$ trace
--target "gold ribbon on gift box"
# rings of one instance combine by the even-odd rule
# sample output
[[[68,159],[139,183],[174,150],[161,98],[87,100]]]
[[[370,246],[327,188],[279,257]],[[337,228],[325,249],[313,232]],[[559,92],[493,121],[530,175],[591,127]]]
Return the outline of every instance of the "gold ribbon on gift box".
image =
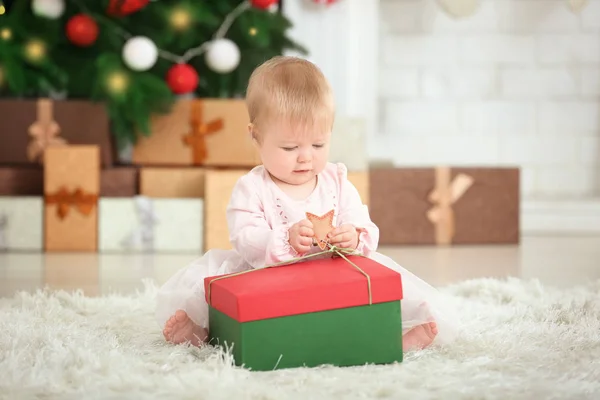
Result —
[[[455,217],[452,205],[463,196],[466,191],[473,185],[474,180],[471,176],[460,173],[451,181],[451,171],[449,167],[437,167],[435,170],[435,188],[429,195],[428,200],[435,204],[427,213],[427,217],[435,226],[436,243],[440,245],[447,245],[451,243],[455,233]]]
[[[98,198],[98,196],[94,194],[85,193],[82,189],[78,188],[71,192],[70,192],[63,185],[57,192],[45,196],[45,204],[50,205],[57,204],[57,216],[62,220],[67,216],[71,207],[73,207],[83,215],[85,216],[89,216],[96,205]]]
[[[190,125],[191,125],[191,132],[183,136],[183,142],[188,146],[192,148],[194,165],[202,165],[205,161],[208,155],[208,151],[206,143],[206,137],[223,129],[224,123],[223,119],[219,118],[207,123],[204,122],[203,115],[203,105],[201,101],[193,101],[192,105]]]
[[[44,150],[49,146],[66,145],[67,141],[59,136],[60,128],[57,122],[53,118],[53,102],[49,99],[39,99],[37,102],[37,120],[29,127],[29,133],[31,140],[27,149],[27,155],[29,160],[42,162]]]
[[[211,287],[212,283],[217,281],[251,273],[265,269],[289,265],[324,255],[330,254],[334,257],[341,257],[352,267],[365,276],[368,290],[368,299],[369,305],[372,305],[372,294],[371,277],[362,269],[345,256],[355,256],[366,257],[361,253],[354,250],[341,248],[328,244],[327,245],[327,249],[322,251],[299,257],[286,261],[269,265],[262,268],[245,270],[240,272],[224,275],[216,277],[209,282],[207,290],[207,301],[209,305],[212,305],[211,298]]]

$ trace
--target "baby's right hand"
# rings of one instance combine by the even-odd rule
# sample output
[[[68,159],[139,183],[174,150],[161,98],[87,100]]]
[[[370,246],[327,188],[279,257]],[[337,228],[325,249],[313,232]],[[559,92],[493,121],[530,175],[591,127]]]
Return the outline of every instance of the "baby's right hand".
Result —
[[[289,242],[292,247],[300,254],[304,254],[310,251],[313,241],[314,232],[312,223],[309,220],[305,219],[291,226],[288,232],[289,236]]]

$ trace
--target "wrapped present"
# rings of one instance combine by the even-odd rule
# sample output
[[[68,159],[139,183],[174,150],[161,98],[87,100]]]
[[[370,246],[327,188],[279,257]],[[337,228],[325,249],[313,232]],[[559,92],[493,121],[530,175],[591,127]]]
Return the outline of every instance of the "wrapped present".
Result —
[[[3,119],[3,144],[0,148],[0,163],[7,164],[41,164],[43,160],[44,149],[49,146],[63,146],[67,144],[84,145],[98,145],[101,150],[101,161],[103,166],[110,166],[113,162],[113,150],[109,126],[109,119],[103,104],[80,100],[54,100],[48,99],[26,100],[2,99],[0,103],[0,113]]]
[[[23,167],[0,167],[0,196],[43,196],[44,187],[43,178],[44,173],[42,167],[30,166],[25,166]]]
[[[71,145],[67,146],[55,146],[46,148],[44,156],[45,219],[45,250],[50,251],[97,251],[97,223],[98,215],[97,204],[100,187],[100,152],[98,146]]]
[[[240,177],[248,173],[248,170],[207,170],[205,177],[205,229],[204,233],[205,237],[205,249],[232,249],[229,239],[228,225],[226,215],[226,211],[235,185]]]
[[[260,163],[258,153],[247,133],[249,119],[243,99],[183,99],[177,101],[169,114],[153,116],[151,120],[151,134],[146,137],[141,137],[133,150],[132,162],[142,165],[194,165],[235,167],[236,166],[254,166]]]
[[[353,172],[357,171],[359,172],[368,170],[368,161],[365,120],[361,118],[356,118],[341,116],[336,116],[332,133],[331,138],[329,158],[330,161],[336,163],[340,162],[345,164],[349,171]]]
[[[370,207],[372,220],[377,224],[380,230],[380,244],[389,245],[436,244],[440,245],[459,244],[469,244],[518,243],[520,239],[519,218],[520,193],[518,168],[460,168],[438,167],[436,168],[371,168],[370,173]]]
[[[354,172],[348,172],[348,179],[356,188],[361,197],[363,203],[368,206],[369,204],[369,171],[356,171]]]
[[[25,197],[16,196],[12,197],[0,197],[0,251],[39,251],[43,249],[43,201],[42,197]]]
[[[138,168],[132,167],[119,167],[115,168],[103,169],[101,172],[101,176],[100,197],[132,197],[138,195],[138,188],[139,172]]]
[[[362,365],[367,363],[384,364],[403,360],[401,311],[402,285],[400,274],[366,257],[353,255],[333,258],[307,259],[297,264],[250,270],[244,272],[205,279],[205,294],[209,307],[210,339],[213,344],[231,348],[235,363],[254,370],[268,370],[303,366],[312,367],[326,364],[338,366]]]
[[[203,246],[203,199],[153,199],[143,196],[138,196],[134,198],[101,198],[99,202],[100,217],[99,222],[99,252],[114,252],[183,253],[201,253]]]
[[[157,168],[143,167],[140,172],[140,195],[156,198],[204,198],[204,188],[205,170],[202,168],[191,167],[173,168]]]

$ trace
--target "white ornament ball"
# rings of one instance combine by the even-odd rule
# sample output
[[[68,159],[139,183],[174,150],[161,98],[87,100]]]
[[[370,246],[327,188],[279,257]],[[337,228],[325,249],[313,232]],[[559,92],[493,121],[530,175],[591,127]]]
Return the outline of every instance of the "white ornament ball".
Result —
[[[133,70],[138,71],[144,71],[153,67],[157,61],[158,55],[158,50],[154,42],[149,38],[142,36],[138,36],[127,40],[123,48],[122,55],[124,61],[127,66]]]
[[[57,19],[63,15],[65,8],[65,0],[32,0],[32,9],[34,14],[38,16],[43,17],[50,19]]]
[[[228,73],[236,69],[240,62],[241,55],[238,46],[231,40],[223,38],[224,39],[217,39],[211,42],[205,55],[205,61],[208,67],[212,70],[219,73]]]

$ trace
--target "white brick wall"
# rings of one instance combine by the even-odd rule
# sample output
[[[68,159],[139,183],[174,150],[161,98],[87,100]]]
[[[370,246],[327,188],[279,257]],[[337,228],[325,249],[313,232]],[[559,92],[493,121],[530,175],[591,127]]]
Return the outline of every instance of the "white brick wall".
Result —
[[[442,164],[467,165],[517,165],[522,167],[522,187],[525,198],[554,197],[556,198],[600,196],[600,0],[590,0],[588,5],[579,15],[571,11],[566,0],[483,0],[475,15],[457,20],[445,14],[435,0],[380,0],[379,95],[379,133],[372,138],[369,150],[374,159],[393,159],[397,165],[416,166]]]

